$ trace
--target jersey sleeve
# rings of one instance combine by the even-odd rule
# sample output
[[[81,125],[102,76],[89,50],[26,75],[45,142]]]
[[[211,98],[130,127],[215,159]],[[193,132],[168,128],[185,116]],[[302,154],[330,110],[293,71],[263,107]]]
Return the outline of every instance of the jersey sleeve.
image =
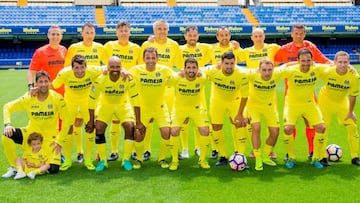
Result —
[[[4,105],[3,110],[3,117],[4,123],[11,123],[11,113],[21,111],[26,109],[27,101],[26,103],[28,96],[29,98],[29,93],[25,93],[23,96]]]
[[[131,104],[133,105],[131,106],[140,106],[139,99],[139,95],[137,85],[135,80],[134,79],[130,79],[129,82],[128,96],[129,96]]]
[[[71,45],[68,50],[65,58],[64,67],[70,66],[71,65],[71,61],[73,57],[75,54],[75,47],[72,45]]]
[[[350,87],[349,95],[352,96],[358,96],[359,94],[360,82],[360,78],[358,73],[351,73],[354,74],[353,80]]]
[[[102,82],[101,78],[98,78],[94,83],[92,87],[91,86],[91,90],[89,96],[89,109],[95,109],[97,102],[97,98],[98,100],[101,90],[100,90],[101,88],[100,87]]]
[[[36,71],[40,71],[43,66],[43,61],[41,52],[38,50],[36,50],[31,60],[30,67],[29,65],[29,70]]]

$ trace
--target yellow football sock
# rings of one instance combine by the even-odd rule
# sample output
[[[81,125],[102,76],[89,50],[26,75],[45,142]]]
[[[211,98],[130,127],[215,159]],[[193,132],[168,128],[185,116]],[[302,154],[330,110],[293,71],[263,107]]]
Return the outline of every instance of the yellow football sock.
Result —
[[[95,136],[94,132],[92,133],[87,133],[85,134],[86,138],[84,145],[85,143],[85,149],[84,158],[87,159],[91,159],[92,155],[95,142]]]
[[[118,153],[119,143],[120,136],[121,132],[120,123],[111,123],[110,131],[111,147],[111,152],[114,153]]]
[[[238,153],[245,154],[246,150],[246,144],[248,136],[248,129],[245,127],[241,128],[237,128],[233,127],[233,134],[235,134],[235,137],[234,142],[238,143],[236,144],[237,148],[234,148]]]
[[[170,139],[166,140],[162,138],[161,137],[160,144],[160,148],[159,159],[158,159],[159,161],[164,160],[165,160],[167,153],[167,151],[170,146]]]
[[[100,160],[105,160],[105,161],[107,160],[106,155],[106,143],[101,143],[103,144],[96,144],[96,149],[99,154]]]
[[[194,145],[195,149],[200,148],[200,143],[199,145],[200,140],[199,142],[201,135],[198,129],[194,129]],[[210,143],[210,140],[209,141]],[[201,150],[200,151],[201,153]]]
[[[225,157],[227,156],[226,153],[225,144],[225,140],[223,132],[223,130],[218,130],[220,131],[213,131],[213,136],[216,147],[218,150],[220,158],[221,157]]]
[[[62,147],[63,154],[65,158],[65,159],[70,160],[71,160],[72,145],[73,141],[72,138],[73,140],[72,136],[74,135],[67,134]]]
[[[123,145],[124,145],[123,154],[123,160],[126,159],[124,160],[129,160],[131,156],[131,153],[134,147],[134,140],[125,139]]]
[[[283,136],[283,140],[284,142],[285,148],[288,154],[288,157],[291,159],[295,159],[294,144],[294,136],[293,138],[292,134],[288,135],[284,134]]]
[[[146,127],[145,139],[144,137],[144,143],[145,151],[147,151],[151,152],[151,140],[153,132],[153,125],[155,124],[151,123]]]
[[[38,174],[42,174],[43,173],[39,170],[41,169],[36,169],[34,170],[35,174],[40,175]]]
[[[170,141],[171,150],[172,160],[174,162],[179,162],[178,156],[179,144],[179,138],[180,140],[179,136],[171,136]]]
[[[199,136],[198,140],[199,142],[200,151],[200,155],[199,160],[202,161],[206,160],[206,157],[208,153],[209,145],[210,141],[210,137],[208,136]]]
[[[186,149],[187,150],[189,149],[188,142],[189,133],[188,132],[188,126],[190,125],[186,124],[183,124],[183,125],[180,131],[180,135],[179,135],[181,139],[182,149]]]
[[[213,130],[211,130],[210,133],[211,138],[210,139],[211,149],[214,150],[218,151],[217,146],[215,142],[215,139],[213,134]]]
[[[356,125],[352,124],[345,126],[347,130],[348,136],[348,141],[350,148],[351,158],[359,157],[358,153],[359,149],[359,134],[358,134]]]
[[[324,133],[319,133],[315,132],[313,154],[312,160],[320,160],[321,156],[322,158],[323,152],[324,152],[326,147],[324,145],[324,137],[325,137]]]
[[[2,138],[2,143],[5,154],[6,157],[9,163],[12,167],[16,168],[16,160],[17,156],[15,152],[16,152],[16,145],[12,139],[8,138],[8,137],[3,135]]]
[[[82,142],[83,138],[82,129],[81,127],[75,127],[74,125],[73,130],[73,138],[76,145],[77,153],[79,153],[83,154],[83,149]]]
[[[144,153],[144,142],[142,141],[140,142],[136,142],[134,143],[135,149],[137,155],[137,159],[142,162],[143,162],[143,158],[142,154]]]
[[[18,172],[24,172],[23,168],[21,167],[23,166],[16,166],[17,173]]]
[[[261,158],[261,149],[260,148],[258,149],[253,149],[253,152],[255,156],[255,158]]]
[[[272,151],[273,147],[267,144],[265,144],[264,149],[264,156],[269,156]]]

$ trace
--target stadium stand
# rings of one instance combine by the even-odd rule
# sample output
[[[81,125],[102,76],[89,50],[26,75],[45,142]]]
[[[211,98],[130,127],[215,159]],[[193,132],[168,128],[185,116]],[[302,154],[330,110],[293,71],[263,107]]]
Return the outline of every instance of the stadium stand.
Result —
[[[306,25],[309,37],[320,37],[319,48],[331,59],[337,50],[344,50],[350,53],[352,61],[358,61],[359,56],[352,52],[353,47],[360,50],[360,41],[358,35],[360,28],[360,6],[308,6],[252,6],[243,9],[238,5],[232,6],[228,4],[236,4],[231,0],[221,0],[226,6],[218,6],[215,0],[202,0],[190,1],[199,3],[210,2],[212,6],[178,6],[186,0],[160,0],[156,1],[144,0],[94,0],[92,6],[82,6],[88,4],[90,0],[56,0],[52,1],[40,0],[27,0],[26,3],[50,3],[45,6],[16,6],[21,0],[0,0],[0,5],[8,5],[0,7],[0,39],[4,40],[0,49],[0,66],[7,65],[28,65],[31,57],[40,42],[28,44],[30,40],[38,39],[46,40],[45,35],[49,25],[58,24],[64,29],[64,37],[63,44],[68,45],[81,38],[79,33],[83,24],[89,22],[96,25],[97,36],[105,42],[115,36],[115,25],[121,20],[126,20],[133,26],[132,37],[146,36],[152,33],[152,23],[158,19],[166,19],[170,25],[170,35],[176,35],[181,37],[184,27],[189,24],[195,24],[199,26],[200,36],[213,37],[219,25],[228,25],[234,37],[241,42],[241,46],[251,46],[248,39],[254,25],[262,27],[272,41],[281,44],[284,39],[288,39],[292,23],[302,23]],[[354,40],[348,42],[344,41],[344,35],[349,36]],[[322,0],[311,0],[312,4],[316,5]],[[325,40],[331,37],[335,39],[340,36],[341,40]],[[115,2],[122,4],[119,6],[109,6]],[[168,6],[175,1],[177,6]],[[71,4],[77,4],[78,6],[67,6]],[[98,7],[93,4],[104,4]],[[349,0],[340,0],[347,3]],[[155,6],[159,4],[163,6]]]
[[[177,6],[217,6],[218,4],[218,0],[195,0],[197,1],[191,0],[176,0]]]
[[[303,6],[293,7],[289,6],[283,7],[261,6],[253,6],[249,8],[258,20],[261,25],[280,25],[285,24],[287,25],[295,23],[303,23],[307,25],[326,25],[353,24],[358,25],[360,22],[360,17],[358,14],[360,11],[360,7],[350,7],[346,6],[342,7],[326,6],[307,7]]]
[[[311,6],[352,6],[353,4],[352,0],[261,0],[261,5],[266,6]]]

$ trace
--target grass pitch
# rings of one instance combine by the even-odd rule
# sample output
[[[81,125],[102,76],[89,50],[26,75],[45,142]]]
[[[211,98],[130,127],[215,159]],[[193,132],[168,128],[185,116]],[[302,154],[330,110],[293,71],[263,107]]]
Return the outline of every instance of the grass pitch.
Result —
[[[154,134],[152,142],[152,156],[150,161],[144,163],[141,170],[125,171],[121,167],[121,161],[109,162],[109,168],[103,172],[99,173],[87,170],[83,165],[76,163],[67,171],[54,175],[37,176],[35,180],[25,179],[21,180],[5,179],[0,179],[0,202],[129,202],[266,202],[360,202],[358,185],[360,180],[360,168],[351,164],[346,132],[344,127],[337,125],[335,118],[330,128],[329,144],[336,143],[342,147],[344,154],[340,162],[333,163],[331,167],[320,169],[314,168],[307,159],[307,145],[304,133],[304,124],[300,119],[297,126],[298,134],[295,144],[297,155],[297,166],[291,170],[285,168],[283,158],[285,154],[285,149],[282,140],[283,132],[282,128],[275,151],[278,156],[276,161],[279,165],[275,167],[264,166],[264,171],[258,172],[254,170],[254,159],[248,159],[250,169],[242,172],[234,172],[227,166],[214,167],[216,160],[209,160],[212,168],[208,170],[199,169],[197,165],[197,158],[193,152],[193,144],[192,133],[190,137],[190,159],[180,161],[179,171],[171,171],[160,168],[157,164],[159,133]],[[21,96],[27,90],[26,77],[26,70],[2,70],[0,74],[2,81],[0,85],[0,103],[2,107],[5,103]],[[12,118],[12,124],[18,128],[26,125],[27,119],[24,113],[15,113]],[[0,174],[5,173],[8,165],[3,152],[2,142],[0,144]],[[278,99],[280,115],[282,115],[283,97],[283,87],[281,82],[278,89]],[[231,135],[226,135],[228,154],[232,152]],[[360,119],[359,103],[354,111]],[[263,140],[265,140],[265,129],[263,129]],[[251,150],[249,143],[247,152]],[[229,127],[227,122],[225,129]],[[4,130],[2,124],[0,130]],[[120,155],[122,149],[120,143]]]

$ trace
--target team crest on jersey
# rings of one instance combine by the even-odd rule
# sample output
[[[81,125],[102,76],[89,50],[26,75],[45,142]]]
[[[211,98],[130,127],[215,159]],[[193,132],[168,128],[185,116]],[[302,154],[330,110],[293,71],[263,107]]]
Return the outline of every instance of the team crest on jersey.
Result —
[[[200,83],[196,83],[195,87],[198,88],[200,87]]]
[[[350,84],[349,80],[345,80],[344,83],[345,85],[349,85]]]
[[[196,52],[200,52],[200,49],[198,48],[197,47]]]
[[[168,48],[166,48],[165,51],[166,53],[170,53],[170,49]]]
[[[129,54],[133,54],[133,50],[129,50]]]
[[[53,105],[52,104],[48,104],[48,109],[53,109]]]
[[[97,49],[95,47],[93,50],[93,53],[97,53]]]
[[[90,82],[91,80],[92,79],[89,78],[85,79],[85,82]]]
[[[41,154],[39,154],[38,157],[38,159],[43,159],[43,155]]]
[[[155,76],[158,77],[162,76],[161,75],[160,72],[156,72]]]
[[[120,89],[124,89],[124,85],[122,84],[120,84],[119,87]]]
[[[230,83],[231,85],[235,85],[235,81],[231,80]]]
[[[315,76],[315,72],[311,72],[310,75],[311,77]]]
[[[270,84],[274,84],[275,82],[276,81],[272,80],[271,79]]]
[[[269,49],[265,48],[264,47],[263,52],[267,53],[269,51],[267,50]]]

